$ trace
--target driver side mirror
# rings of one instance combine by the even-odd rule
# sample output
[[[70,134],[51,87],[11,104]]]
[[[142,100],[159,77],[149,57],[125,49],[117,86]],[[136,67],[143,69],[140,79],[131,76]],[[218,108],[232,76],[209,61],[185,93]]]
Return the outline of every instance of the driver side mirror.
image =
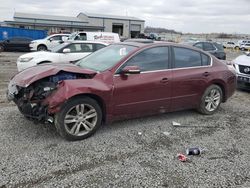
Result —
[[[64,48],[66,49],[63,49],[63,53],[70,53],[72,51],[68,48]]]
[[[9,43],[11,41],[8,39],[5,41]]]
[[[51,42],[55,39],[52,38],[47,39]]]
[[[126,66],[121,70],[121,74],[125,75],[132,74],[140,74],[141,71],[139,67],[137,66]]]

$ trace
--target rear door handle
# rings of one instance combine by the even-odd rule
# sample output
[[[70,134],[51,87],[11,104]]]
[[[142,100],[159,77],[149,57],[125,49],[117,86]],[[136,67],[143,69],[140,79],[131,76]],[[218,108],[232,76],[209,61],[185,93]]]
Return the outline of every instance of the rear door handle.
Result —
[[[159,82],[163,83],[167,83],[168,82],[168,78],[161,78],[163,79]]]
[[[210,73],[208,72],[204,72],[203,75],[204,76],[206,77],[210,75]]]

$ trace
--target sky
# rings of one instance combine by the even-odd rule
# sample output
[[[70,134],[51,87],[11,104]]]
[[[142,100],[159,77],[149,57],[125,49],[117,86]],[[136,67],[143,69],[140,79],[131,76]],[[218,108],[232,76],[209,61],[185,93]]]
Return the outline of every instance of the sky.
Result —
[[[230,34],[239,33],[250,34],[250,0],[164,0],[101,0],[42,0],[44,1],[36,0],[0,0],[0,21],[8,20],[12,20],[14,12],[46,14],[68,16],[76,16],[81,12],[85,12],[103,14],[107,14],[125,16],[131,16],[146,20],[145,26],[162,27],[162,28],[173,29],[185,33],[191,32],[192,33],[232,33]]]

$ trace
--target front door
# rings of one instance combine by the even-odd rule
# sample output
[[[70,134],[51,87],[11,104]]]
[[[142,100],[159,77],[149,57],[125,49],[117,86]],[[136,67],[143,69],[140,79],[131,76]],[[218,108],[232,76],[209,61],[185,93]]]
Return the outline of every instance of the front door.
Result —
[[[55,35],[57,36],[50,37],[47,41],[47,43],[46,43],[49,50],[50,50],[59,45],[63,43],[62,36],[60,35]]]
[[[119,117],[135,117],[143,115],[169,111],[171,107],[171,87],[172,73],[169,67],[169,60],[168,56],[169,52],[169,47],[156,47],[147,49],[141,52],[130,59],[119,69],[117,74],[114,76],[113,111],[113,115]],[[136,74],[124,75],[121,73],[122,69],[127,66],[138,66],[142,73]]]

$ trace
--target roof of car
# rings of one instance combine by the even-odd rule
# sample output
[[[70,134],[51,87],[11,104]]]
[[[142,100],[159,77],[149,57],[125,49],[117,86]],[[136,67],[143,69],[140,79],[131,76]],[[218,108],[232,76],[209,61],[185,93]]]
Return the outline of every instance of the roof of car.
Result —
[[[55,36],[69,36],[71,34],[61,33],[58,33],[54,34],[48,35],[48,37]]]
[[[97,44],[110,45],[104,42],[96,41],[91,41],[85,40],[87,41],[75,40],[68,40],[64,42],[71,43],[90,43]]]
[[[175,43],[160,41],[154,41],[149,43],[145,42],[147,43],[142,42],[132,41],[130,42],[129,40],[128,42],[124,41],[125,42],[115,43],[118,44],[122,44],[136,46],[136,47],[151,46],[163,44],[167,45],[168,44],[173,44]]]
[[[125,42],[115,43],[118,44],[125,44],[134,46],[139,47],[153,46],[164,45],[169,45],[176,46],[185,47],[193,49],[196,49],[197,51],[197,48],[193,47],[192,46],[178,43],[171,42],[159,41],[154,41],[153,43],[149,43],[135,42]]]
[[[149,43],[133,42],[126,42],[114,43],[117,44],[122,44],[134,46],[140,48],[153,46],[168,45],[174,46],[177,47],[181,47],[188,48],[193,50],[202,52],[210,56],[210,54],[196,47],[185,44],[179,43],[170,42],[160,41],[154,41],[153,43]]]

